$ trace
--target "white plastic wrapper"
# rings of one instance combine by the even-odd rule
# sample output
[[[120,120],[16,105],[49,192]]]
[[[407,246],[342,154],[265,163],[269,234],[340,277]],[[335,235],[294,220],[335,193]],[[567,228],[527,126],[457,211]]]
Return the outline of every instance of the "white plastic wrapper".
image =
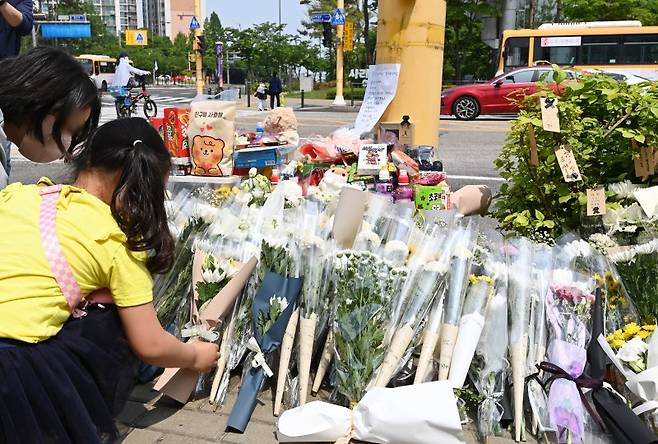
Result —
[[[394,388],[374,388],[368,392],[353,410],[319,401],[315,401],[283,413],[278,422],[278,438],[280,442],[334,442],[343,438],[348,442],[350,438],[372,443],[391,444],[453,444],[464,442],[456,401],[450,384],[444,381],[428,383]]]

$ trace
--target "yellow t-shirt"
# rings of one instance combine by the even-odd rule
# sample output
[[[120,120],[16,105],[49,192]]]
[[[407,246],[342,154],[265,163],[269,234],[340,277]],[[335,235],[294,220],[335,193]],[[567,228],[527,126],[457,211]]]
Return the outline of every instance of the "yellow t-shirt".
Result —
[[[48,179],[41,178],[38,185],[11,184],[0,193],[0,338],[9,338],[29,342],[40,342],[57,334],[70,315],[67,303],[50,269],[40,241],[39,216],[41,199],[37,187],[53,185]],[[57,233],[63,252],[85,297],[94,290],[107,288],[111,291],[116,305],[120,307],[136,306],[152,301],[152,278],[145,265],[146,255],[129,251],[125,245],[126,239],[113,217],[109,206],[91,194],[71,186],[63,186],[57,205]]]

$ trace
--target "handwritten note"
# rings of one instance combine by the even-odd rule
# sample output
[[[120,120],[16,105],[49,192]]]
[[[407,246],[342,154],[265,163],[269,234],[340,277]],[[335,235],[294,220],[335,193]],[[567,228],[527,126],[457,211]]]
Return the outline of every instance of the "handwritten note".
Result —
[[[545,131],[560,133],[560,123],[559,118],[558,99],[556,98],[540,98],[541,111],[543,127]]]
[[[587,189],[587,216],[598,216],[606,214],[606,200],[605,191],[603,187],[599,187],[594,189]]]
[[[565,182],[574,182],[582,180],[582,178],[577,163],[571,148],[567,145],[562,145],[555,150],[556,157],[564,178]]]
[[[400,64],[380,64],[371,66],[368,75],[369,80],[367,85],[363,103],[355,122],[355,130],[360,134],[371,131],[375,126],[395,96],[397,88],[400,70]]]

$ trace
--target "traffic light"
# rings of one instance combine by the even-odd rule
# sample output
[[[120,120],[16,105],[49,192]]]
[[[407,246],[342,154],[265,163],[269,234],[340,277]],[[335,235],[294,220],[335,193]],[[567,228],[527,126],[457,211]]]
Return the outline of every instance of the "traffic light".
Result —
[[[322,43],[324,47],[331,48],[332,46],[333,34],[332,27],[329,23],[323,22],[323,39]]]
[[[193,49],[201,53],[201,55],[205,55],[206,49],[205,37],[204,35],[200,35],[195,37],[195,39]]]

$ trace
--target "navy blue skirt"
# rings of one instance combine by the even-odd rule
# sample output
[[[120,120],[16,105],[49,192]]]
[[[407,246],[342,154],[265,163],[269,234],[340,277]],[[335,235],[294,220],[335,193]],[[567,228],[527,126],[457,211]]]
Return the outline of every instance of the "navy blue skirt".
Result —
[[[123,333],[116,306],[90,306],[86,317],[79,319],[70,319],[56,336],[38,344],[19,343],[0,339],[0,443],[112,443],[119,437],[113,418],[121,411],[134,385],[137,362]]]

